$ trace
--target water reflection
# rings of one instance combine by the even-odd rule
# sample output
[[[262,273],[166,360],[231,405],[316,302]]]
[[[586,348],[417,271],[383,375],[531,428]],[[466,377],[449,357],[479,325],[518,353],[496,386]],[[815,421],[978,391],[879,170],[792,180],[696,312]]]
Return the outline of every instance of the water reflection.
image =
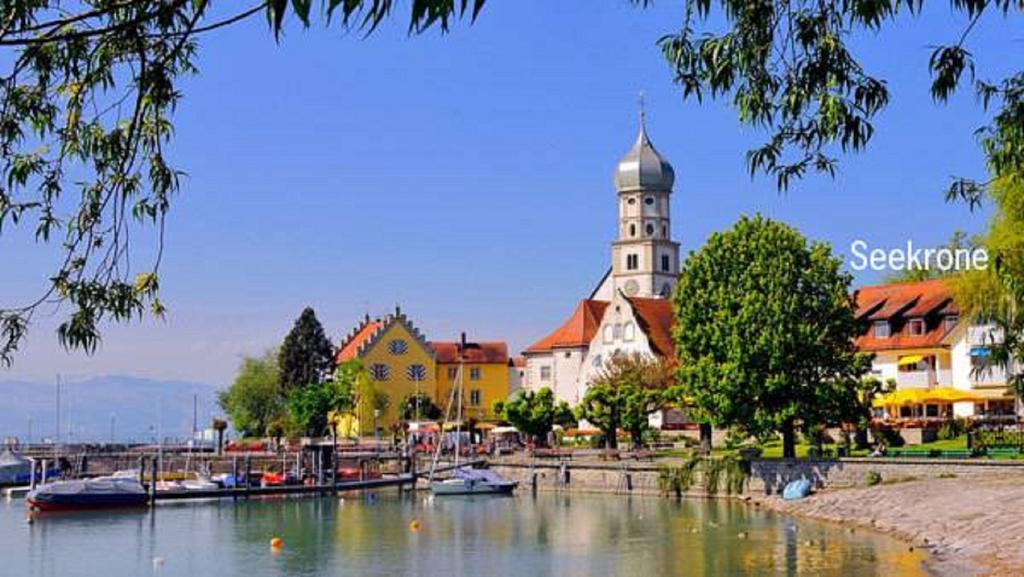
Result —
[[[508,498],[431,498],[427,495],[383,493],[373,498],[360,494],[334,498],[313,498],[162,505],[153,511],[83,514],[40,517],[33,525],[25,522],[22,502],[0,508],[0,559],[5,559],[3,574],[36,577],[87,575],[159,575],[190,577],[208,575],[258,577],[327,575],[455,577],[465,575],[581,576],[604,575],[699,577],[779,575],[787,577],[848,577],[852,576],[923,577],[921,554],[909,552],[905,545],[877,535],[788,519],[732,503],[589,495],[546,494]],[[279,554],[271,553],[270,538],[281,537],[286,544]],[[420,531],[409,530],[412,520],[420,522]]]

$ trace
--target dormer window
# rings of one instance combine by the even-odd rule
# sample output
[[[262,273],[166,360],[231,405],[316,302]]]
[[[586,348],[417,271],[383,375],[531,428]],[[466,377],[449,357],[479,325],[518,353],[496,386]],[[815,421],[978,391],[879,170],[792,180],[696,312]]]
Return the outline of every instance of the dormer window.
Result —
[[[923,319],[911,319],[908,324],[908,332],[910,336],[920,336],[924,335],[925,331],[925,323]]]
[[[958,315],[949,315],[943,318],[944,328],[946,332],[947,332],[953,329],[958,323],[959,319]]]
[[[881,339],[889,338],[891,333],[890,330],[890,323],[886,320],[878,320],[873,322],[872,328],[874,337]]]

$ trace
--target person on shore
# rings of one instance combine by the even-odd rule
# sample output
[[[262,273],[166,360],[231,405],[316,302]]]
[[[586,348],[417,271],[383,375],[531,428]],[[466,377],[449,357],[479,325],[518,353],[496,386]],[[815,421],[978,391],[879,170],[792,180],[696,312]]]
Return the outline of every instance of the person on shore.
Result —
[[[872,457],[881,457],[885,456],[886,451],[886,447],[883,441],[880,441],[876,446],[874,450],[870,455]]]

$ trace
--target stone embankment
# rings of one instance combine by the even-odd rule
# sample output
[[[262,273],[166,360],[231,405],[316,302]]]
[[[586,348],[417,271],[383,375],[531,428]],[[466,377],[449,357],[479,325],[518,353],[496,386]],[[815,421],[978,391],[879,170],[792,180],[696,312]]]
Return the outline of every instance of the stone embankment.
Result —
[[[932,555],[928,565],[937,574],[946,577],[981,576],[1024,576],[1024,463],[991,461],[845,459],[832,461],[757,460],[750,463],[750,475],[743,494],[733,496],[784,514],[805,517],[888,533],[905,540],[911,547],[927,549]],[[656,462],[548,461],[521,459],[498,460],[492,464],[504,476],[518,480],[524,489],[603,492],[646,495],[659,494],[658,477],[662,468],[682,466],[681,460],[660,460]],[[817,493],[801,501],[785,502],[777,495],[788,481],[801,478],[812,480]],[[689,495],[706,495],[699,473]]]

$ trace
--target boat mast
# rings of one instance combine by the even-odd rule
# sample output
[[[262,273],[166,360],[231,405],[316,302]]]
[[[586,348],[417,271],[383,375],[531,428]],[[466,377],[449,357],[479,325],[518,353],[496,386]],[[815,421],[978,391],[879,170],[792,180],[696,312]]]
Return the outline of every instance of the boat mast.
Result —
[[[457,410],[457,420],[455,449],[455,465],[457,469],[460,459],[462,411],[464,379],[464,353],[466,345],[466,335],[464,331],[461,334],[459,348],[458,352],[459,356],[459,366],[457,376],[456,390]]]
[[[61,433],[61,380],[59,372],[56,376],[56,423],[55,432],[56,436],[54,442],[54,455],[56,458],[59,454],[59,448]]]

